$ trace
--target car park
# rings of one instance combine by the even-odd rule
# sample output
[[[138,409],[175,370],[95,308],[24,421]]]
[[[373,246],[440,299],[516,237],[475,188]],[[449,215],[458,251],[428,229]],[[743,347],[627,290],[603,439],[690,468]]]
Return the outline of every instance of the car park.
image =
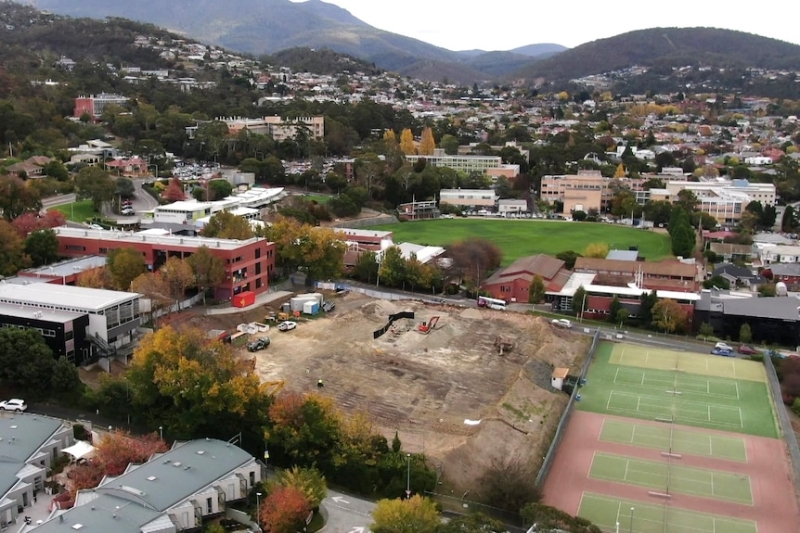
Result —
[[[285,321],[280,323],[277,327],[279,331],[284,332],[285,332],[296,329],[297,325],[297,323],[292,321]]]
[[[247,346],[248,352],[256,352],[266,348],[270,345],[270,341],[269,337],[263,337],[251,342]]]
[[[23,399],[9,399],[11,400],[1,401],[0,404],[0,409],[8,411],[22,412],[27,409],[27,406]]]

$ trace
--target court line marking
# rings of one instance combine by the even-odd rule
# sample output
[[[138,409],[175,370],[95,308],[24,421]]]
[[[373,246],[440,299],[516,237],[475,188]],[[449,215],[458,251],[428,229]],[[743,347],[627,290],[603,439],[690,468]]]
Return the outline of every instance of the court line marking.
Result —
[[[734,382],[736,393],[737,400],[741,399],[740,398],[738,386],[738,382],[734,381]]]
[[[631,434],[631,439],[630,441],[632,445],[634,443],[636,430],[637,425],[635,423]]]
[[[620,368],[618,367],[616,370],[614,380],[613,382],[616,384]]]

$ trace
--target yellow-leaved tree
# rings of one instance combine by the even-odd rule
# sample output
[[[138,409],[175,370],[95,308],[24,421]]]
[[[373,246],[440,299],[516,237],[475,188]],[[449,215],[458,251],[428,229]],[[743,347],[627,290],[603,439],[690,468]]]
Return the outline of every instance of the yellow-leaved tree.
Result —
[[[436,145],[432,130],[430,127],[426,127],[422,133],[421,139],[419,147],[419,155],[433,155]]]
[[[608,255],[609,249],[609,244],[602,242],[598,242],[596,243],[590,243],[585,249],[583,253],[583,257],[596,258],[604,258]]]
[[[370,526],[370,530],[374,533],[434,533],[441,524],[440,516],[435,504],[429,499],[416,495],[408,499],[379,500],[372,514],[373,522]]]
[[[383,136],[383,140],[388,142],[389,140],[393,143],[397,143],[397,139],[394,130],[390,129],[388,129],[384,132]]]
[[[621,162],[617,167],[615,172],[613,178],[616,179],[624,178],[626,175],[625,169],[623,164]]]
[[[401,134],[400,143],[400,148],[402,152],[406,155],[416,155],[416,148],[414,144],[413,134],[410,129],[407,128],[402,130]]]

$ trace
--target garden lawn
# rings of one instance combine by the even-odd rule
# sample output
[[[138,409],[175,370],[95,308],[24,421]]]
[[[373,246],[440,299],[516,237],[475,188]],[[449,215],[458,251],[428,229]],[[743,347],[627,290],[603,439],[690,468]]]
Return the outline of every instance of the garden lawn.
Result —
[[[65,215],[67,219],[76,222],[83,223],[90,219],[101,216],[100,214],[94,211],[91,200],[81,200],[71,204],[67,204],[56,206],[49,208],[59,211]]]
[[[406,222],[370,227],[375,230],[393,231],[395,243],[410,242],[424,245],[441,246],[472,237],[484,238],[496,244],[503,252],[502,266],[507,265],[521,257],[542,253],[551,255],[570,250],[580,253],[591,243],[604,242],[612,249],[628,250],[632,246],[638,246],[640,255],[649,261],[658,260],[671,256],[669,235],[611,224],[534,220],[470,219],[456,218]]]

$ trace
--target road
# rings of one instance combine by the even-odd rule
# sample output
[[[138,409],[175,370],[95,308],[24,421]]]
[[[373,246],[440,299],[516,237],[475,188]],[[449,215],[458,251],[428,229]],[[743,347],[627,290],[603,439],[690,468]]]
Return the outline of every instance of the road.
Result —
[[[372,513],[376,505],[374,502],[328,489],[328,496],[322,501],[322,506],[327,513],[326,523],[322,529],[322,533],[365,533],[369,531],[369,526],[372,521]]]
[[[42,200],[42,208],[44,212],[49,208],[57,206],[62,205],[73,203],[76,201],[76,196],[73,192],[72,194],[61,195],[44,198]]]
[[[132,178],[134,189],[134,196],[130,205],[136,213],[152,210],[159,205],[156,199],[141,188],[145,180]],[[141,216],[127,216],[115,214],[112,210],[110,205],[104,203],[103,211],[104,217],[122,224],[136,224],[140,222]]]

